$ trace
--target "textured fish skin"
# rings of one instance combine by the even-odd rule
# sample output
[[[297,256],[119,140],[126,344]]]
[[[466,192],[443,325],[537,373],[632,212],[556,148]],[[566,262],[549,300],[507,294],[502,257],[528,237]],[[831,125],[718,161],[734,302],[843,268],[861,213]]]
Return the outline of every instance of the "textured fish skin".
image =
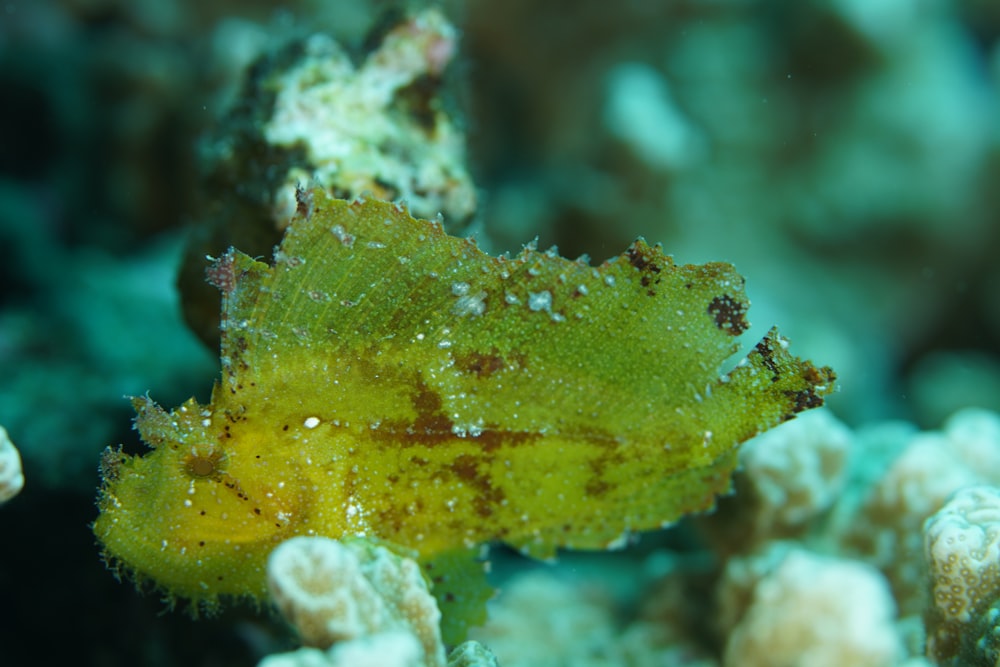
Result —
[[[317,190],[299,194],[299,209],[270,265],[232,249],[209,268],[209,280],[223,292],[221,375],[206,406],[191,400],[169,413],[146,397],[135,398],[136,426],[152,451],[138,457],[106,452],[96,532],[107,558],[141,581],[150,580],[169,595],[211,606],[221,594],[263,598],[265,558],[277,543],[294,535],[363,536],[404,547],[424,562],[442,603],[460,601],[453,615],[477,621],[486,595],[461,564],[484,542],[503,541],[536,558],[551,558],[557,548],[602,549],[623,545],[629,532],[657,528],[689,513],[708,509],[728,487],[739,443],[821,402],[834,387],[834,373],[792,356],[774,329],[730,373],[719,374],[747,326],[743,280],[729,264],[680,265],[642,240],[598,267],[528,247],[515,258],[487,256],[471,240],[447,236],[436,222],[414,220],[402,207],[377,200],[344,202]]]

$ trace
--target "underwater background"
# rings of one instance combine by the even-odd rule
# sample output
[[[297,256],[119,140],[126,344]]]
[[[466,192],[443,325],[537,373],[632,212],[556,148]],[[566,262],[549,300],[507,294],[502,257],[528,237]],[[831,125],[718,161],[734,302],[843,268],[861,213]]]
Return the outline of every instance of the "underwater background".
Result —
[[[533,238],[571,258],[587,253],[596,263],[619,253],[638,236],[662,244],[678,263],[731,262],[745,278],[753,308],[746,346],[778,323],[798,354],[836,369],[840,391],[827,399],[819,463],[764,467],[788,494],[773,502],[749,473],[715,515],[642,536],[626,552],[568,554],[553,568],[497,547],[492,576],[512,597],[478,638],[506,665],[734,664],[735,638],[754,650],[720,591],[721,569],[752,553],[807,552],[865,563],[882,573],[892,591],[889,614],[901,640],[865,664],[903,664],[921,654],[924,580],[920,526],[957,487],[1000,480],[987,463],[1000,455],[1000,115],[1000,4],[983,0],[795,0],[578,1],[472,0],[436,5],[459,31],[458,53],[441,79],[440,102],[464,140],[469,181],[444,223],[454,233],[475,233],[484,249],[515,252]],[[327,33],[358,63],[415,3],[347,1],[235,2],[164,0],[0,1],[0,421],[22,454],[25,490],[0,508],[0,664],[163,665],[249,665],[297,643],[273,614],[240,606],[199,621],[169,610],[154,592],[141,595],[106,569],[92,533],[101,452],[121,442],[126,453],[142,452],[126,397],[152,393],[164,406],[206,396],[219,371],[212,327],[192,311],[198,287],[177,287],[182,265],[226,246],[197,253],[205,228],[236,224],[235,245],[248,207],[280,179],[268,170],[291,152],[269,153],[252,141],[256,111],[275,91],[252,83],[297,54],[308,35]],[[917,497],[879,504],[881,480],[893,478],[919,432],[945,434],[933,456],[962,458],[964,469],[946,490],[902,485]],[[799,517],[778,516],[795,503],[813,504]],[[972,418],[945,421],[964,408],[982,409]]]

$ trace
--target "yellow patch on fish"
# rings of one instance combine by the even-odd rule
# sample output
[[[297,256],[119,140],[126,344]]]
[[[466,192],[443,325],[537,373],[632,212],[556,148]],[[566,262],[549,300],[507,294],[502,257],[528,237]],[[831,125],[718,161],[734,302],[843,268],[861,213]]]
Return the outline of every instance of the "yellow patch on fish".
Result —
[[[108,558],[174,596],[211,604],[221,595],[264,597],[266,557],[277,543],[294,535],[361,536],[401,546],[417,555],[434,581],[452,641],[482,616],[485,583],[462,567],[480,544],[500,540],[536,558],[552,558],[557,548],[603,549],[623,544],[629,532],[662,527],[685,514],[711,507],[717,494],[727,490],[739,443],[817,404],[833,387],[834,373],[791,356],[773,329],[733,371],[720,375],[721,364],[738,350],[737,337],[747,328],[743,279],[726,263],[681,266],[641,240],[599,268],[527,247],[517,258],[489,257],[470,240],[447,236],[437,223],[412,219],[401,207],[380,201],[342,202],[318,190],[300,194],[300,215],[291,223],[271,266],[231,250],[209,269],[209,280],[223,292],[222,375],[207,406],[191,401],[168,413],[145,397],[135,399],[137,429],[153,451],[141,457],[106,452],[99,518],[93,526]]]

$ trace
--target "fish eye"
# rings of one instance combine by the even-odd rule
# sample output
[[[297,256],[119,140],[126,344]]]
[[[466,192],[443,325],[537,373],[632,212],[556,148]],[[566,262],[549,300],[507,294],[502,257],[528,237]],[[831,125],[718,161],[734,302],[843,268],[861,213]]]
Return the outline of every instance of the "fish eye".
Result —
[[[193,452],[185,457],[183,464],[184,471],[190,476],[196,478],[207,478],[212,477],[219,472],[224,458],[222,453],[213,451],[212,453],[204,454]]]

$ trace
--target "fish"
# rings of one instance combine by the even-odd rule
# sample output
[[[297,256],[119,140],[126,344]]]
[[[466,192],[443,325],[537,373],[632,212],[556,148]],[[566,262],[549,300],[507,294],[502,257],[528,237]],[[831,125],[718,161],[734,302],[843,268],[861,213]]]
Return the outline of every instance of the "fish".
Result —
[[[297,193],[297,212],[269,263],[230,249],[208,266],[207,277],[222,293],[220,373],[207,404],[191,399],[169,412],[147,396],[133,397],[136,428],[151,451],[128,456],[118,447],[105,450],[94,531],[106,560],[119,572],[196,608],[211,609],[226,597],[266,600],[267,555],[282,541],[300,535],[366,539],[398,547],[422,563],[443,611],[445,639],[459,640],[468,626],[482,621],[490,591],[484,573],[483,546],[499,541],[535,559],[553,559],[559,549],[601,550],[624,547],[634,533],[666,527],[687,514],[708,510],[729,487],[740,443],[821,403],[835,387],[835,372],[795,357],[774,328],[735,364],[749,306],[742,277],[726,262],[683,266],[641,239],[598,267],[529,245],[514,257],[485,253],[474,240],[447,235],[440,222],[414,219],[403,205],[372,199],[341,200],[318,188]]]

